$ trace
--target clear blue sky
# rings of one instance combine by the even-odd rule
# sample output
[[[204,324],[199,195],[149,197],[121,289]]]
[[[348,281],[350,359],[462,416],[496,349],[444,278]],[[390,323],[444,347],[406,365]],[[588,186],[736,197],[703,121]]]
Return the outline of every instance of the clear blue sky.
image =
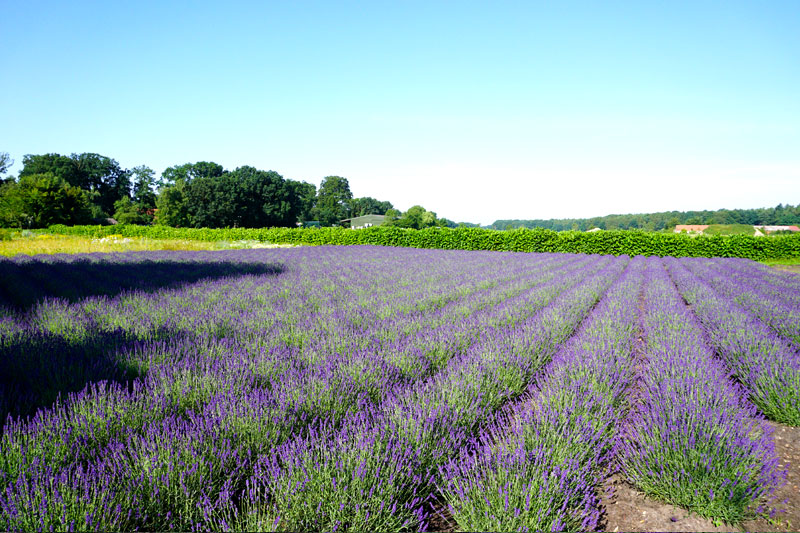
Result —
[[[95,152],[115,158],[126,168],[145,163],[158,172],[171,165],[202,160],[215,161],[230,169],[246,164],[319,185],[324,175],[346,176],[355,195],[392,201],[401,210],[417,203],[453,220],[489,223],[498,218],[556,218],[673,210],[761,207],[800,202],[800,1],[467,2],[404,1],[392,2],[49,2],[3,1],[0,40],[0,151],[10,152],[20,170],[23,154]]]

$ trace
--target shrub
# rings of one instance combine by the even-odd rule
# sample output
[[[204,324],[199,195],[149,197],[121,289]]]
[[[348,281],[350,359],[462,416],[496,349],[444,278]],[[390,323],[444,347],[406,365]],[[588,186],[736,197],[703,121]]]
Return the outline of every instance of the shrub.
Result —
[[[345,228],[176,228],[165,226],[141,226],[120,224],[113,226],[50,226],[50,232],[93,237],[103,237],[115,233],[128,237],[140,237],[211,241],[231,241],[249,239],[263,242],[317,245],[353,245],[362,244],[415,248],[600,254],[607,255],[694,257],[738,257],[758,260],[800,257],[800,235],[784,235],[768,238],[739,235],[694,236],[636,231],[606,231],[593,233],[573,231],[558,232],[545,229],[522,229],[503,231],[478,228],[447,228],[433,227],[420,230],[394,227],[375,227],[357,230]]]

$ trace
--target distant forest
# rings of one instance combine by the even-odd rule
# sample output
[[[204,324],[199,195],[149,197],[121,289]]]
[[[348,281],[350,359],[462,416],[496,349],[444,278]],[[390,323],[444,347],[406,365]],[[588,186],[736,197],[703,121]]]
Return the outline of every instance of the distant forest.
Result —
[[[657,231],[671,228],[679,224],[735,224],[758,225],[800,225],[800,204],[795,206],[779,204],[775,207],[750,209],[723,209],[712,211],[674,211],[654,213],[617,215],[579,219],[561,219],[497,220],[488,227],[492,229],[505,230],[521,228],[544,228],[558,231],[575,230],[584,231],[594,228],[606,230],[626,229],[641,229],[649,231]]]

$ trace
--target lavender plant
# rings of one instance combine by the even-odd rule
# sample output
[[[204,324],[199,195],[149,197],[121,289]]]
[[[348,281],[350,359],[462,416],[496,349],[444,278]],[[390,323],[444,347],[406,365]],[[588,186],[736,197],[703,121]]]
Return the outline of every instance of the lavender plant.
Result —
[[[452,360],[441,374],[434,376],[419,388],[396,388],[393,392],[398,400],[391,400],[378,407],[374,417],[365,417],[365,427],[414,454],[403,461],[407,469],[393,484],[393,489],[406,496],[393,501],[404,507],[402,528],[420,527],[425,517],[421,506],[433,496],[438,468],[455,455],[466,441],[502,404],[524,390],[525,381],[563,339],[552,333],[542,340],[536,335],[515,339],[519,352],[497,349],[508,344],[492,338],[475,345],[463,356]],[[330,510],[332,485],[331,474],[325,469],[311,468],[305,462],[290,471],[290,482],[271,486],[271,494],[283,502],[279,507],[287,512],[299,512],[301,516],[290,519],[293,527],[308,527],[310,512],[336,515],[336,520],[325,522],[326,527],[349,527],[362,520],[363,507],[344,504],[337,515]],[[567,291],[536,315],[525,325],[532,331],[544,330],[556,323],[562,336],[575,328],[626,263],[627,259],[603,262],[598,278],[590,278],[573,290]],[[358,446],[348,439],[317,436],[314,440],[302,442],[312,450],[336,448],[338,456],[360,452]],[[371,460],[377,464],[391,463],[397,454],[394,447],[370,448]],[[339,462],[337,468],[338,476],[348,480],[362,477],[356,470],[363,467],[357,462]],[[313,488],[304,492],[299,500],[294,499],[300,473],[303,477],[302,486]],[[350,484],[338,494],[339,500],[350,501]],[[496,330],[500,339],[508,331]]]
[[[736,276],[736,269],[726,268],[726,262],[718,261],[693,259],[681,261],[683,265],[702,280],[706,282],[722,296],[732,299],[745,310],[753,314],[779,334],[794,344],[795,349],[800,348],[800,283],[795,283],[793,287],[788,282],[782,291],[760,289],[767,283],[759,284],[748,279]]]
[[[754,404],[770,419],[793,425],[800,425],[800,355],[792,345],[774,332],[766,325],[731,299],[720,295],[715,290],[688,271],[681,263],[672,258],[666,258],[665,263],[682,296],[690,303],[702,324],[712,345],[723,358],[730,371],[744,384]]]
[[[624,475],[644,492],[707,517],[730,523],[737,523],[754,514],[757,504],[780,484],[781,478],[770,430],[756,410],[747,400],[743,390],[730,380],[730,375],[706,343],[701,328],[682,301],[658,258],[649,259],[645,292],[644,325],[647,361],[639,375],[643,385],[639,405],[627,419],[618,451]]]
[[[630,263],[624,275],[617,280],[576,333],[558,352],[537,379],[524,398],[454,459],[441,467],[441,490],[450,511],[460,528],[467,530],[585,530],[597,527],[599,518],[599,501],[596,495],[596,487],[608,469],[618,421],[622,415],[622,396],[631,380],[632,368],[630,360],[632,337],[636,330],[635,306],[642,280],[641,272],[642,260],[638,258]]]
[[[250,486],[264,486],[271,496],[270,516],[277,516],[276,530],[312,530],[397,531],[415,528],[424,521],[423,500],[417,496],[417,488],[425,486],[430,481],[416,473],[418,460],[414,449],[405,441],[395,438],[392,433],[360,417],[354,417],[339,431],[323,427],[311,432],[309,436],[297,438],[281,446],[276,453],[260,457]],[[256,502],[247,502],[251,509]]]

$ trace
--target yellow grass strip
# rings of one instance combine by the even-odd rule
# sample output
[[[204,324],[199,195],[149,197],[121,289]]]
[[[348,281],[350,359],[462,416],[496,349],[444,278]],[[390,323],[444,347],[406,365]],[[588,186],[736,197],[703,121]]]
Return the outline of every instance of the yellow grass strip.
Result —
[[[45,234],[22,235],[18,233],[9,240],[0,241],[0,256],[13,256],[19,254],[35,255],[40,254],[141,251],[170,250],[211,250],[220,249],[217,243],[197,241],[141,238],[125,238],[121,236],[111,236],[101,239],[76,236]]]

